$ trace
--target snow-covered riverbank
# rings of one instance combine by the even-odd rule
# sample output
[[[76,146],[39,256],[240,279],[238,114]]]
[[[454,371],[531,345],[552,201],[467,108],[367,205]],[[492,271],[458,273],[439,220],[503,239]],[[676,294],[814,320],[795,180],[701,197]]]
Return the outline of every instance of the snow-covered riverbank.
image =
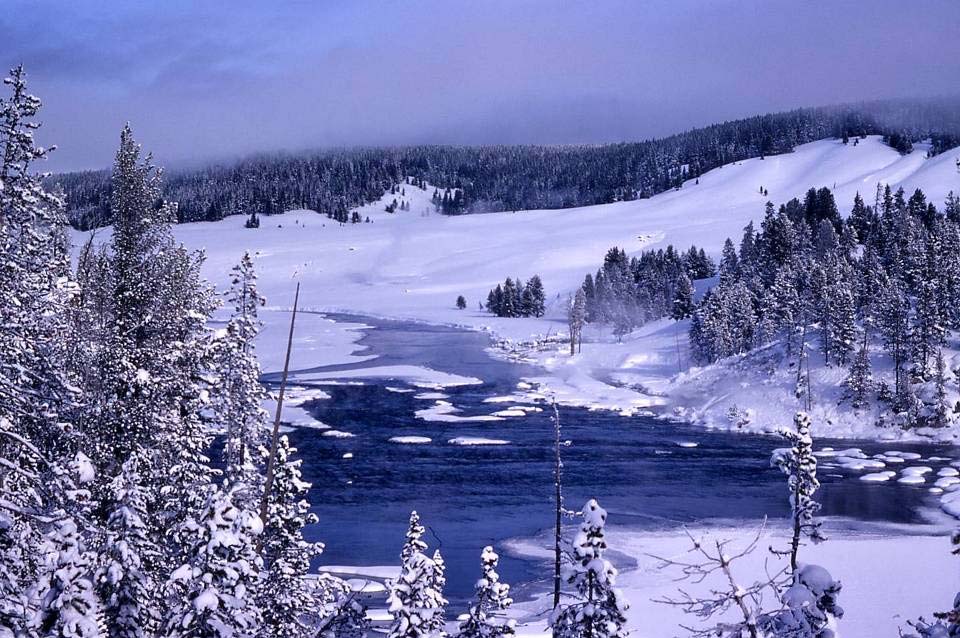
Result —
[[[839,626],[843,638],[874,638],[897,635],[897,627],[906,627],[906,621],[949,606],[960,585],[960,573],[950,564],[950,542],[945,530],[940,524],[906,530],[888,526],[848,528],[841,522],[828,522],[829,540],[823,544],[805,547],[802,552],[805,561],[826,566],[843,585],[839,601],[845,612]],[[689,552],[689,540],[681,533],[640,531],[618,526],[612,517],[607,538],[614,562],[621,571],[617,583],[629,600],[628,621],[638,638],[664,638],[689,635],[680,625],[698,626],[696,619],[671,606],[655,602],[665,596],[676,595],[678,586],[704,594],[711,585],[722,588],[724,583],[708,581],[699,585],[677,582],[678,573],[660,569],[658,557],[681,559]],[[745,585],[761,578],[775,561],[766,549],[769,545],[784,546],[788,530],[774,525],[767,528],[756,550],[736,566],[736,575]],[[527,637],[549,637],[542,610],[550,603],[545,597],[520,605],[514,612],[522,624],[518,634]],[[732,539],[731,551],[749,541],[760,523],[749,525],[696,527],[689,530],[696,538]],[[546,551],[547,539],[524,539],[511,543],[508,548],[510,555],[541,558],[546,566],[551,556]]]

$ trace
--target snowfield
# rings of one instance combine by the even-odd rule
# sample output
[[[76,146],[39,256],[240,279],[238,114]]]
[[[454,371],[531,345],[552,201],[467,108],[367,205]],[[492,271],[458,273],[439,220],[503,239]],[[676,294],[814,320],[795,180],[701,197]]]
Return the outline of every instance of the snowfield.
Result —
[[[930,616],[930,609],[948,608],[960,586],[960,577],[953,565],[945,566],[944,561],[951,561],[949,539],[931,528],[929,535],[891,536],[892,530],[875,529],[846,530],[832,527],[828,521],[828,542],[805,546],[800,554],[805,561],[826,566],[844,584],[838,599],[845,612],[839,623],[839,635],[845,638],[877,638],[897,635],[897,627],[907,628],[906,621],[920,614]],[[661,570],[658,557],[677,559],[689,558],[689,539],[676,532],[646,532],[608,526],[607,538],[613,561],[620,571],[617,584],[629,598],[628,625],[639,638],[683,637],[689,635],[680,625],[699,627],[694,617],[684,615],[680,609],[653,601],[668,595],[676,596],[679,586],[693,593],[706,593],[711,585],[722,589],[723,581],[709,580],[699,585],[676,581],[677,571]],[[734,567],[734,573],[746,582],[774,568],[775,560],[765,565],[770,556],[767,546],[781,547],[787,542],[788,530],[770,525],[755,551]],[[696,539],[731,539],[730,553],[750,541],[759,525],[757,523],[689,529]],[[540,615],[548,601],[542,599],[518,605],[513,612],[523,624],[518,635],[549,637],[545,622]],[[524,539],[510,543],[506,554],[538,558],[547,567],[552,556],[542,548],[549,545],[549,539]],[[904,542],[909,543],[909,551],[905,551]]]

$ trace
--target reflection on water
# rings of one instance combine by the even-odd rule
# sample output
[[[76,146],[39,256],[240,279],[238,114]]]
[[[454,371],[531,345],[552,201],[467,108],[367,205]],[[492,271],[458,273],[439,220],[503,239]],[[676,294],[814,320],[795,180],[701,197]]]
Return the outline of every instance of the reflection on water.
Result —
[[[290,435],[304,459],[305,478],[314,484],[309,497],[321,523],[312,529],[326,545],[323,564],[397,564],[409,511],[416,508],[427,526],[429,547],[442,549],[448,568],[447,592],[453,602],[469,597],[478,574],[480,548],[515,537],[529,537],[552,524],[552,427],[547,411],[493,422],[439,423],[416,419],[413,411],[432,406],[433,400],[387,390],[403,383],[378,380],[364,386],[326,386],[333,398],[308,405],[312,415],[335,428],[355,434],[355,438],[324,438],[319,430],[299,429]],[[613,413],[563,408],[564,437],[573,443],[564,449],[564,487],[568,505],[576,509],[585,499],[597,496],[617,524],[662,528],[704,519],[784,517],[789,513],[785,481],[769,464],[770,452],[781,443],[776,438],[707,431],[687,425],[664,423],[648,417],[622,417]],[[486,356],[485,335],[416,324],[362,319],[377,328],[366,333],[363,344],[380,357],[365,365],[411,364],[483,379],[484,384],[443,390],[462,415],[487,414],[510,405],[483,403],[484,398],[511,393],[520,376],[530,371]],[[861,482],[851,473],[831,470],[822,474],[823,515],[902,523],[920,522],[918,507],[927,498],[924,488]],[[504,559],[501,572],[508,581],[526,583],[545,576],[523,561]],[[446,441],[459,436],[478,436],[508,440],[510,445],[474,447],[452,446]],[[821,441],[817,446],[860,447],[870,455],[890,448],[889,444]],[[430,437],[429,445],[402,445],[387,439],[407,435]],[[943,448],[902,445],[897,448],[947,456]],[[679,447],[680,441],[697,442],[697,447]]]

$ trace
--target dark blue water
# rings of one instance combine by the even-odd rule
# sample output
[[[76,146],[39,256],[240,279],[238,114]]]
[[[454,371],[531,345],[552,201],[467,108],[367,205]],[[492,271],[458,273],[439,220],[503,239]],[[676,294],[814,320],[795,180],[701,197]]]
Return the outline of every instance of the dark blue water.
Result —
[[[375,380],[363,385],[323,386],[332,398],[311,403],[310,412],[323,422],[357,436],[349,439],[324,438],[319,430],[301,429],[290,434],[304,461],[305,478],[313,484],[309,499],[321,522],[311,530],[326,544],[322,564],[396,565],[410,510],[416,509],[427,527],[429,547],[442,549],[448,568],[447,594],[454,602],[469,596],[478,573],[481,547],[517,537],[531,537],[553,524],[553,431],[549,410],[498,422],[440,423],[416,419],[414,411],[432,406],[433,401],[387,390],[385,386],[404,387],[404,382]],[[783,444],[774,437],[721,433],[645,417],[624,417],[608,412],[561,408],[563,437],[572,443],[563,449],[566,505],[574,509],[595,496],[610,513],[612,524],[659,528],[708,519],[752,519],[789,515],[785,482],[778,471],[769,467],[770,452]],[[412,323],[349,318],[375,326],[361,341],[379,359],[346,368],[405,363],[483,379],[483,384],[443,390],[462,415],[487,414],[510,405],[483,403],[484,398],[513,393],[518,380],[533,370],[491,358],[484,352],[489,340],[482,334]],[[830,470],[821,471],[823,514],[863,520],[908,523],[920,522],[919,506],[927,500],[925,488],[861,482],[854,475]],[[500,571],[509,582],[531,584],[547,575],[534,563],[504,557]],[[474,447],[449,445],[446,441],[459,435],[510,440],[510,445]],[[890,444],[820,440],[817,446],[860,447],[870,455],[890,448]],[[387,441],[402,434],[431,437],[430,445],[404,445]],[[948,456],[945,449],[897,444],[897,449]],[[676,443],[693,440],[699,447],[683,448]]]

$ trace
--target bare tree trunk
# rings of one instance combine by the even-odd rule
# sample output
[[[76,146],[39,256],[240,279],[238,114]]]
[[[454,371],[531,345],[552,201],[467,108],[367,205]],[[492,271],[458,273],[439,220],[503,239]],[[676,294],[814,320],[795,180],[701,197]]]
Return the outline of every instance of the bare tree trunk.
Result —
[[[682,361],[681,356],[680,341],[679,337],[680,331],[679,320],[676,324],[675,339],[676,345],[676,349],[678,360],[678,373],[682,371]]]
[[[300,285],[298,281],[296,288],[295,298],[292,312],[285,358],[272,433],[270,453],[267,463],[265,483],[260,506],[260,519],[266,525],[269,497],[274,476],[275,459],[277,451],[279,430],[284,396],[288,375],[293,336],[297,311]],[[257,543],[258,554],[262,549],[262,534]]]
[[[790,558],[791,572],[795,572],[798,565],[797,559],[800,542],[801,530],[801,522],[798,507],[800,492],[800,483],[797,479],[793,496],[794,501],[793,524],[793,530],[791,542],[791,549]]]
[[[561,573],[561,537],[562,515],[562,497],[561,476],[562,464],[560,452],[560,421],[558,408],[555,400],[553,406],[554,414],[555,436],[555,533],[555,555],[553,605],[554,609],[558,608],[560,601]]]

